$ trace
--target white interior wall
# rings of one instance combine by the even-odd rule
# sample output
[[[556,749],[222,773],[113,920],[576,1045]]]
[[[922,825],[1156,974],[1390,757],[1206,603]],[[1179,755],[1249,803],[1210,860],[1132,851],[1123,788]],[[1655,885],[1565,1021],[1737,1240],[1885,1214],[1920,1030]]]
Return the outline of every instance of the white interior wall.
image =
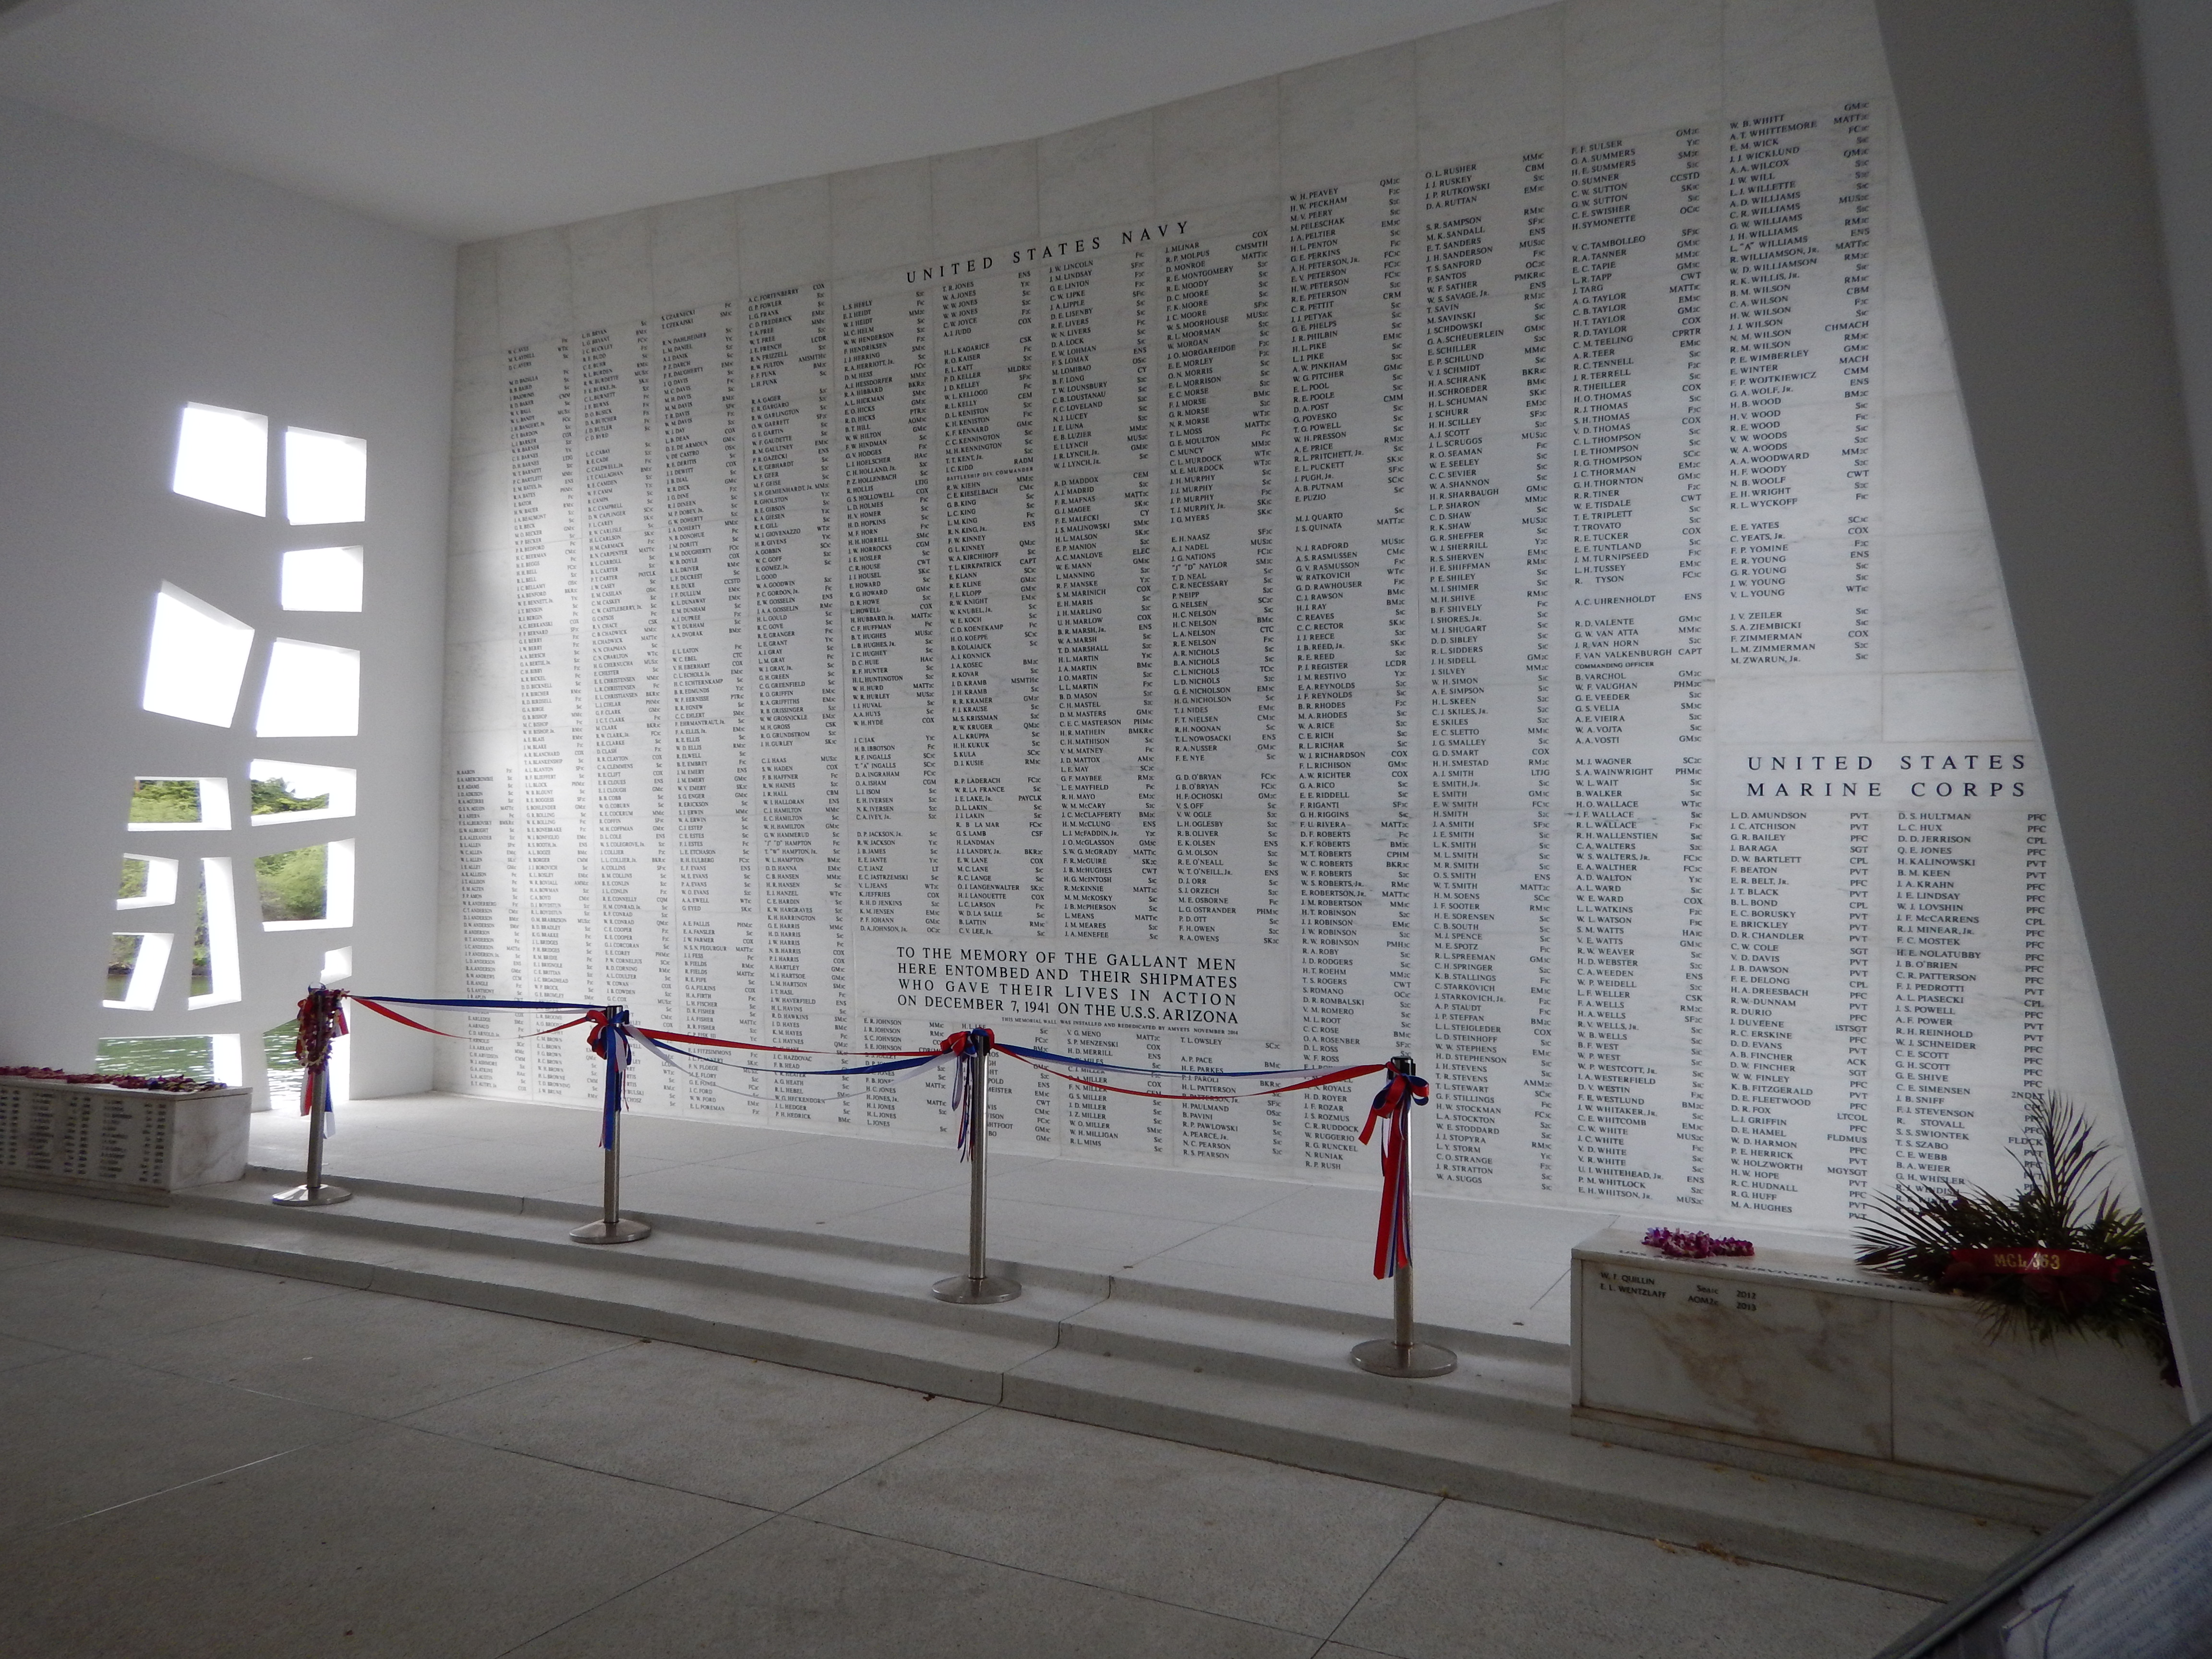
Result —
[[[417,988],[431,975],[453,258],[447,245],[16,103],[0,106],[0,1062],[85,1067],[99,1036],[240,1030],[253,1073],[258,1031],[281,1023],[332,945],[354,945],[357,987]],[[179,406],[190,400],[261,412],[271,422],[362,436],[370,443],[370,500],[368,546],[368,606],[362,616],[282,612],[277,605],[277,553],[342,538],[285,525],[273,477],[271,518],[256,518],[173,495],[168,487]],[[138,706],[153,595],[167,579],[248,623],[258,631],[237,720],[229,731],[143,712]],[[279,635],[362,648],[364,719],[359,738],[252,739],[252,710],[270,640]],[[252,900],[253,854],[351,834],[359,842],[356,927],[264,935]],[[187,1012],[185,987],[198,857],[231,856],[240,895],[245,1001]],[[246,825],[245,760],[258,754],[356,767],[361,800],[356,819],[256,831]],[[135,775],[231,775],[237,826],[234,830],[130,836],[123,824]],[[145,1014],[102,1011],[102,968],[112,930],[179,934],[159,1008]],[[391,1093],[428,1084],[427,1042],[396,1030],[356,1045],[355,1091]],[[120,857],[150,853],[185,860],[175,908],[114,910]]]

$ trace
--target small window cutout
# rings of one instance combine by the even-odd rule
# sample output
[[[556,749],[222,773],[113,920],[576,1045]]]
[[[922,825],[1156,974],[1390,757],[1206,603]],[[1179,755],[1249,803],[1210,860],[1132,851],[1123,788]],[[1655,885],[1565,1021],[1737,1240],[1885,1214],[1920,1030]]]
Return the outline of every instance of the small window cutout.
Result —
[[[353,971],[353,951],[350,945],[325,951],[321,970],[321,982],[326,985],[339,983],[350,977]]]
[[[118,933],[112,934],[106,970],[106,990],[102,1006],[111,1009],[151,1012],[157,1005],[174,936],[167,933]]]
[[[301,1103],[305,1070],[297,1055],[296,1042],[299,1024],[296,1018],[263,1033],[262,1040],[270,1107],[276,1110],[296,1109]]]
[[[358,730],[360,656],[356,650],[279,638],[274,642],[257,716],[257,736],[354,736]]]
[[[188,403],[182,411],[172,484],[173,493],[257,516],[266,516],[268,421],[260,414]]]
[[[353,523],[364,520],[368,444],[363,439],[289,427],[284,434],[286,508],[288,521],[294,525]]]
[[[148,711],[220,727],[232,724],[254,635],[252,628],[166,580],[156,595],[141,705]]]
[[[238,1002],[243,998],[236,902],[231,858],[204,858],[191,982],[186,1007],[194,1010]]]
[[[99,1039],[95,1048],[94,1071],[111,1075],[166,1076],[180,1075],[240,1087],[244,1079],[243,1046],[239,1034],[140,1036]]]
[[[173,905],[177,896],[179,860],[165,858],[125,855],[122,860],[122,873],[116,903],[118,910]]]
[[[255,858],[256,876],[264,930],[272,932],[352,926],[355,842],[345,840]]]
[[[356,809],[356,772],[351,769],[258,759],[250,763],[251,823],[260,826],[351,816]]]
[[[227,781],[221,778],[141,777],[136,780],[131,800],[127,827],[131,831],[227,830],[231,829],[230,803]]]
[[[363,549],[358,546],[291,550],[282,555],[279,600],[283,610],[292,611],[360,612],[363,608]]]

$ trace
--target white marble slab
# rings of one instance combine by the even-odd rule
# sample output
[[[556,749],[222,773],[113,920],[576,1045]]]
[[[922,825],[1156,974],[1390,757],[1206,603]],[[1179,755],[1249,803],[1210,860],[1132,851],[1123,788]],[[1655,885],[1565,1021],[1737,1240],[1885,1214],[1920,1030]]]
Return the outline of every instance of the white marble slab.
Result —
[[[246,1164],[251,1091],[239,1088],[184,1094],[9,1078],[0,1078],[0,1183],[160,1202],[178,1188],[240,1179]]]
[[[1857,1268],[1845,1248],[1760,1248],[1754,1258],[1678,1261],[1643,1246],[1638,1231],[1615,1228],[1574,1250],[1573,1394],[1577,1432],[1656,1443],[1638,1429],[1676,1436],[1684,1454],[1775,1468],[1775,1458],[1802,1459],[1803,1477],[1979,1505],[2004,1492],[2081,1496],[2100,1491],[2180,1432],[2187,1425],[2179,1391],[2162,1384],[2147,1352],[2084,1337],[2043,1346],[2012,1334],[1992,1340],[1978,1304]]]

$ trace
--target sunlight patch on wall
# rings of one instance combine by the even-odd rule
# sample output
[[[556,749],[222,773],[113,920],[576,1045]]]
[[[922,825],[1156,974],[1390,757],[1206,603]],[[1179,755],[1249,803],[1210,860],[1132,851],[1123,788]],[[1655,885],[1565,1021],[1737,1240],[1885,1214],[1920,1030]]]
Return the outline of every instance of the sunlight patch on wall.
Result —
[[[258,736],[354,736],[358,732],[360,655],[356,650],[281,638],[274,641],[257,716],[256,731]]]
[[[363,439],[289,427],[284,434],[286,512],[289,522],[295,525],[349,523],[364,520],[368,445]]]
[[[172,483],[173,493],[257,516],[266,515],[268,422],[263,415],[188,402],[182,410]]]
[[[232,723],[254,635],[252,628],[166,580],[157,592],[141,704],[148,711],[220,727]]]
[[[354,546],[289,550],[283,554],[280,578],[280,606],[290,611],[359,612],[362,610],[364,549]]]

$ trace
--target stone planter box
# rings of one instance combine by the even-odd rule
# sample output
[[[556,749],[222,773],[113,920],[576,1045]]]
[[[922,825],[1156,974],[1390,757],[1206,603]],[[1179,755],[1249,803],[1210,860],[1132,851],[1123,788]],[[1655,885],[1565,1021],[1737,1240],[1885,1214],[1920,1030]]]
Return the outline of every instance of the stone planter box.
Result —
[[[1680,1262],[1641,1246],[1638,1231],[1611,1230],[1575,1249],[1571,1288],[1574,1433],[2041,1526],[2058,1519],[2181,1433],[2187,1423],[2179,1389],[2164,1385],[2148,1352],[2085,1337],[2042,1346],[2017,1337],[1990,1343],[1978,1304],[1858,1268],[1847,1255],[1759,1247],[1755,1258]]]
[[[178,1188],[240,1179],[246,1167],[251,1091],[243,1088],[179,1093],[0,1077],[0,1184],[161,1203]]]

